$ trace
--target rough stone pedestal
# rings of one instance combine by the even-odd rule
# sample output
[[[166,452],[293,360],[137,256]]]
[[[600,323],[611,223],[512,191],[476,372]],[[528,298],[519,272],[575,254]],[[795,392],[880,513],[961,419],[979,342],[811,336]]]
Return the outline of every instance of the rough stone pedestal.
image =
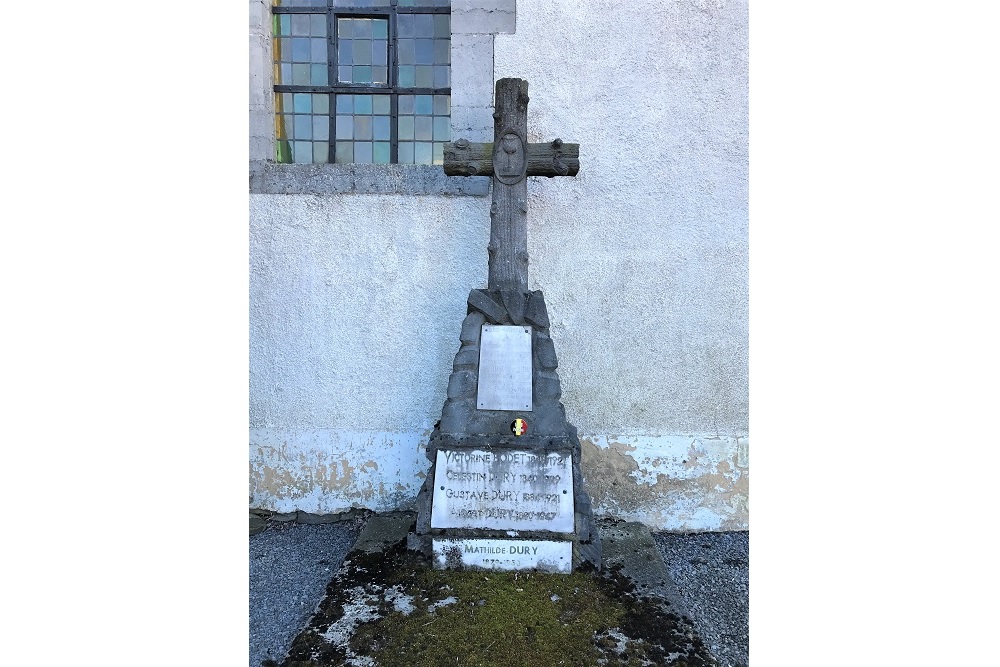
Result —
[[[581,447],[575,427],[567,422],[561,396],[556,357],[542,292],[472,290],[468,300],[468,313],[462,325],[460,349],[456,355],[440,422],[436,425],[426,452],[432,465],[418,496],[416,531],[408,536],[408,546],[434,558],[439,566],[496,567],[503,569],[536,569],[566,572],[588,566],[600,570],[601,544],[580,470]],[[521,325],[531,332],[531,410],[479,410],[477,406],[481,338],[484,325]],[[515,419],[523,419],[528,430],[520,436],[511,431]],[[441,511],[447,493],[461,509]],[[434,479],[440,470],[446,470],[447,479]]]

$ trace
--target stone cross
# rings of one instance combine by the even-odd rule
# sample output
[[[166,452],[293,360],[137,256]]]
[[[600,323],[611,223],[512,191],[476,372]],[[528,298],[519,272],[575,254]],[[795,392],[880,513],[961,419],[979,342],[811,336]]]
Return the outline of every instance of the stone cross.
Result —
[[[579,144],[565,144],[559,138],[550,143],[527,143],[527,127],[528,81],[508,77],[497,81],[495,90],[494,143],[473,143],[462,139],[444,146],[444,170],[447,175],[468,176],[489,175],[493,177],[490,242],[488,246],[489,258],[488,289],[492,291],[523,293],[528,292],[527,269],[528,265],[527,242],[527,176],[575,176],[579,170]]]

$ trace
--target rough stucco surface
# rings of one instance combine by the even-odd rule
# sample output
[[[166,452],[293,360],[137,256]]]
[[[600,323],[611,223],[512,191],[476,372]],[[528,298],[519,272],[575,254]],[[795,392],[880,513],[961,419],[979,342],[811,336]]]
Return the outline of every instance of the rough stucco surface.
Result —
[[[529,80],[528,140],[579,142],[581,169],[577,178],[529,179],[529,288],[543,290],[550,314],[567,418],[579,428],[584,451],[582,468],[597,514],[615,514],[665,530],[743,530],[748,528],[748,268],[747,3],[743,2],[627,2],[563,0],[516,3],[516,33],[495,35],[495,78],[514,76]],[[380,509],[412,499],[429,464],[422,453],[430,427],[439,419],[469,290],[485,286],[490,198],[380,195],[252,195],[250,199],[251,485],[257,505],[280,510],[339,511],[354,505]],[[288,442],[298,458],[283,462],[272,450]]]
[[[745,2],[608,2],[564,0],[544,3],[518,2],[516,33],[495,38],[496,77],[517,76],[529,80],[529,140],[540,141],[557,137],[580,144],[581,173],[574,179],[533,178],[529,186],[529,248],[532,288],[544,290],[558,352],[567,412],[582,432],[663,434],[704,433],[745,434],[748,428],[747,315],[748,160],[747,123],[747,26]]]
[[[250,202],[250,428],[326,428],[412,432],[430,428],[440,415],[470,285],[486,282],[485,246],[488,240],[488,198],[381,195],[252,195]]]

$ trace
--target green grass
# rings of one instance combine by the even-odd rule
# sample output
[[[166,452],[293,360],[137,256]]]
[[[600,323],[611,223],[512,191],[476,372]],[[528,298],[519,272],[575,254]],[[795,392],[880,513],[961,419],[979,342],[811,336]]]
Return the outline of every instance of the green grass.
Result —
[[[472,570],[436,570],[401,546],[382,554],[352,554],[338,576],[328,586],[327,595],[305,629],[296,638],[282,667],[330,667],[348,665],[350,655],[372,657],[378,667],[509,667],[634,667],[647,666],[702,667],[716,664],[687,620],[668,611],[658,602],[638,596],[632,583],[617,573],[576,572],[570,575]],[[338,645],[322,636],[345,616],[345,608],[357,607],[358,587],[374,597],[379,618],[356,625],[346,645]],[[397,610],[396,601],[405,600],[406,613]]]
[[[370,646],[378,666],[399,667],[418,665],[456,665],[483,667],[498,665],[538,665],[553,666],[595,665],[601,656],[592,640],[596,632],[617,626],[624,612],[624,607],[601,594],[590,574],[559,575],[534,573],[485,573],[481,571],[452,572],[426,569],[418,573],[417,580],[406,592],[413,597],[416,610],[407,615],[394,610],[379,622],[360,626],[351,643],[355,652]],[[450,597],[457,598],[457,602],[429,610],[432,604]]]

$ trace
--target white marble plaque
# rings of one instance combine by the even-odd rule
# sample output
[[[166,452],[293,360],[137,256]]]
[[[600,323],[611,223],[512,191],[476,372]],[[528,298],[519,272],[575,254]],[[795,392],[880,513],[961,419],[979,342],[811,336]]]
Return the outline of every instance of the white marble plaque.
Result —
[[[568,541],[528,540],[515,540],[479,538],[451,539],[443,538],[432,538],[435,567],[442,569],[451,566],[457,565],[459,560],[462,566],[504,570],[538,569],[547,572],[570,573],[572,569],[572,543]]]
[[[492,325],[484,324],[481,331],[477,405],[479,410],[532,411],[532,330],[530,326]]]
[[[545,530],[564,533],[574,533],[574,500],[571,456],[569,452],[547,454],[521,450],[442,450],[437,450],[431,517],[431,528],[477,528],[511,530]]]

